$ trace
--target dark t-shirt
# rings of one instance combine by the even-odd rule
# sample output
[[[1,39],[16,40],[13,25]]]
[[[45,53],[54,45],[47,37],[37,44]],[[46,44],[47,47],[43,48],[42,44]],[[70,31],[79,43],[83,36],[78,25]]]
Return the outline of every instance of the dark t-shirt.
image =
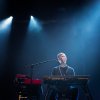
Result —
[[[66,64],[65,63],[64,67],[61,67],[61,65],[58,66],[53,68],[51,75],[54,76],[60,77],[61,75],[61,77],[66,76],[64,77],[69,76],[74,76],[75,74],[74,69]],[[56,86],[57,89],[61,91],[64,90],[68,89],[67,90],[70,88],[70,87],[66,85],[66,81],[61,82],[63,81],[59,81]],[[65,87],[66,87],[66,88],[65,89]]]
[[[74,69],[71,67],[67,65],[66,65],[63,67],[62,68],[60,64],[59,66],[53,68],[51,75],[62,76],[68,76],[73,75],[74,77],[75,74]]]

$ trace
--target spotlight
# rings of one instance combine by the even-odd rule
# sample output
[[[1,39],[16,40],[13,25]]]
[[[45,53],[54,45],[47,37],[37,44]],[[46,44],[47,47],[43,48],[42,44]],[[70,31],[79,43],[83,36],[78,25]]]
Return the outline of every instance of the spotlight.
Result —
[[[30,16],[30,20],[28,30],[30,32],[35,32],[40,31],[41,28],[40,25],[39,21],[33,16]]]
[[[1,22],[0,23],[0,31],[8,31],[10,29],[13,17],[11,15],[10,17],[6,19]]]

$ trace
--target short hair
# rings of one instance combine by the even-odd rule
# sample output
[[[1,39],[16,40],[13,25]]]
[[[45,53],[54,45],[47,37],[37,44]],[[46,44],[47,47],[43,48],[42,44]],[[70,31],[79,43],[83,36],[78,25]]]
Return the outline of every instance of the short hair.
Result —
[[[67,57],[65,53],[61,52],[57,54],[57,56],[58,60],[60,56],[64,54],[66,57]]]

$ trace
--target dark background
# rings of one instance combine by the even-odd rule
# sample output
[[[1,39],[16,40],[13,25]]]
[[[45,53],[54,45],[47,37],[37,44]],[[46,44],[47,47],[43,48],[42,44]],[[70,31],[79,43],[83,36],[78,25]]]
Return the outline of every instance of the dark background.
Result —
[[[77,75],[90,75],[89,87],[91,92],[94,99],[95,100],[99,100],[100,98],[100,94],[99,96],[100,90],[100,85],[99,87],[100,82],[99,78],[100,62],[100,40],[99,42],[100,36],[100,23],[99,21],[100,17],[99,16],[97,20],[95,16],[94,17],[95,13],[97,13],[96,17],[100,15],[98,8],[94,8],[100,3],[98,0],[47,0],[1,0],[0,3],[0,21],[1,21],[10,16],[13,16],[13,21],[10,34],[0,34],[0,90],[1,94],[0,95],[0,100],[16,100],[16,95],[15,90],[14,81],[16,74],[24,74],[30,76],[31,67],[30,69],[31,64],[33,64],[44,61],[49,60],[56,59],[56,55],[60,52],[65,52],[68,57],[68,65],[73,67],[74,68]],[[34,68],[33,75],[34,73],[34,78],[41,78],[46,75],[50,75],[52,68],[58,65],[58,62],[54,61],[53,61],[35,66]],[[29,21],[30,15],[32,15],[36,18],[41,22],[42,30],[38,32],[33,31],[32,33],[27,32],[28,23]],[[87,26],[88,27],[91,26],[89,31],[86,31]],[[86,25],[89,20],[89,26]]]

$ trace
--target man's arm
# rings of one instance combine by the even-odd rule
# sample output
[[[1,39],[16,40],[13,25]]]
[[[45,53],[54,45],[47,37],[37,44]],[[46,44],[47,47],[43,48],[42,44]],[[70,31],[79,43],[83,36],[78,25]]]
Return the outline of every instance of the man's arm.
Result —
[[[52,69],[51,76],[56,75],[56,67],[55,67]]]
[[[73,68],[72,67],[68,67],[68,73],[66,74],[70,75],[75,76],[75,72]]]

